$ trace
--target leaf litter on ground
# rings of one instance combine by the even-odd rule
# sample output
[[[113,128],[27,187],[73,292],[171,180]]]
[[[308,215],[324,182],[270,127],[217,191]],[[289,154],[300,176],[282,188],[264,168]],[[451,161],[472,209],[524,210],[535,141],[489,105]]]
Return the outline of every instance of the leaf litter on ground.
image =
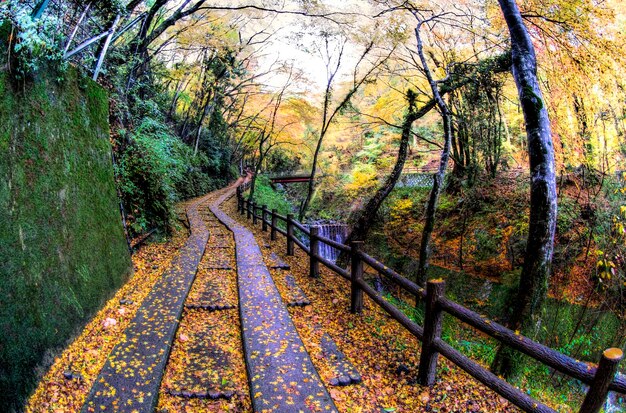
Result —
[[[231,199],[221,209],[254,232],[259,245],[270,245],[270,248],[261,248],[267,265],[272,262],[272,251],[291,266],[290,272],[311,303],[303,307],[291,306],[289,312],[296,327],[315,366],[340,412],[456,412],[460,413],[479,412],[519,412],[514,406],[440,356],[437,383],[431,388],[420,386],[416,381],[421,344],[417,339],[366,296],[363,314],[355,315],[350,313],[350,287],[348,282],[321,265],[320,279],[309,278],[309,257],[297,247],[293,257],[286,256],[285,239],[280,233],[276,241],[270,241],[269,232],[262,232],[260,223],[256,226],[238,213],[235,199]],[[328,334],[362,377],[362,383],[345,386],[331,386],[330,381],[336,374],[334,363],[324,353],[320,344],[324,334]],[[291,288],[285,283],[284,270],[271,270],[274,281],[285,303],[293,299]]]
[[[25,412],[68,412],[79,412],[84,403],[92,385],[111,351],[124,337],[124,331],[134,317],[144,299],[167,268],[186,238],[184,231],[175,231],[172,237],[164,242],[153,242],[142,245],[132,258],[134,272],[131,277],[90,321],[73,341],[54,361],[27,402]]]

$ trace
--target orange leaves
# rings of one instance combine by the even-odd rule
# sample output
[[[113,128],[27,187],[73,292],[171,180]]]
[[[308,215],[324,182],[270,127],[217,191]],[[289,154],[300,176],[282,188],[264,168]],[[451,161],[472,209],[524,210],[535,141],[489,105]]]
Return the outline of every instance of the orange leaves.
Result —
[[[90,322],[72,344],[58,357],[40,382],[38,387],[29,400],[26,408],[26,412],[79,412],[90,389],[113,347],[125,338],[123,333],[145,297],[150,291],[164,269],[168,267],[174,254],[184,241],[184,234],[176,234],[173,239],[165,243],[153,243],[144,245],[133,257],[134,274],[131,278]]]
[[[263,249],[264,258],[269,262],[271,252],[278,254],[291,266],[291,271],[297,284],[312,303],[304,307],[290,307],[289,312],[311,358],[339,412],[419,412],[424,411],[455,412],[502,412],[515,411],[510,405],[444,360],[440,362],[439,382],[430,390],[416,384],[417,369],[420,345],[417,339],[366,298],[364,312],[361,316],[349,314],[349,284],[322,267],[320,280],[308,278],[308,257],[297,248],[295,257],[284,257],[284,237],[272,243],[267,234],[260,231],[260,226],[253,228],[244,218],[239,222],[254,231],[258,244],[269,243],[272,249]],[[329,382],[335,375],[334,367],[321,348],[321,338],[325,333],[329,334],[338,347],[361,374],[363,380],[361,384],[345,386],[330,386]],[[289,302],[290,292],[283,278],[275,270],[272,275],[284,302]],[[222,208],[233,218],[238,218],[235,205],[233,201]]]
[[[213,215],[205,209],[201,214],[209,227],[210,238],[193,285],[185,303],[188,307],[183,314],[161,386],[157,411],[202,413],[207,412],[244,412],[251,411],[251,401],[241,343],[241,329],[238,314],[237,276],[235,270],[223,270],[217,269],[219,262],[234,261],[235,252],[232,237],[214,219]]]

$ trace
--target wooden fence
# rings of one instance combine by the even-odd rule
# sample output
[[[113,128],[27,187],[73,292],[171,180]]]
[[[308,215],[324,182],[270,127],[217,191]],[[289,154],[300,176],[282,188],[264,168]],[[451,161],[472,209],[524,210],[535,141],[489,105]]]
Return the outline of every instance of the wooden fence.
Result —
[[[486,368],[468,358],[441,339],[442,322],[444,312],[497,340],[501,343],[521,352],[547,366],[582,382],[590,386],[579,412],[584,413],[594,413],[599,412],[610,391],[626,394],[626,377],[616,372],[623,355],[622,349],[612,348],[604,351],[597,367],[581,362],[523,336],[460,305],[445,297],[445,282],[441,280],[430,280],[425,290],[361,250],[363,242],[355,241],[348,246],[318,235],[318,227],[308,229],[294,219],[293,215],[281,216],[274,210],[268,211],[267,207],[244,198],[243,193],[247,186],[237,188],[238,211],[256,224],[261,219],[263,231],[270,230],[271,241],[276,241],[278,232],[286,237],[286,253],[293,256],[295,244],[310,257],[310,277],[319,277],[320,263],[351,283],[351,312],[360,313],[363,307],[363,293],[367,294],[372,300],[421,341],[422,345],[418,375],[419,384],[431,387],[435,381],[438,356],[442,355],[482,383],[521,409],[527,412],[556,413],[553,409],[532,398],[524,392],[495,375]],[[424,326],[420,326],[363,280],[364,264],[368,265],[420,300],[425,300],[425,317]],[[350,255],[350,272],[319,255],[319,243],[324,243]],[[309,238],[309,248],[294,234],[296,229]]]

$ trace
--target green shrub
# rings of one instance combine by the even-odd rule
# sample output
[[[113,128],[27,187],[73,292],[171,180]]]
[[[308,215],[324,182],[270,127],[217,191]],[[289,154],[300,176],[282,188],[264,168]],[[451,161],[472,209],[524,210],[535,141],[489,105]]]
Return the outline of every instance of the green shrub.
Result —
[[[491,233],[482,229],[477,229],[474,233],[474,256],[477,260],[482,261],[487,260],[496,256],[499,254],[499,250],[502,242],[502,230],[497,229]]]
[[[174,205],[177,201],[206,193],[215,188],[216,184],[202,168],[210,163],[208,157],[203,154],[193,155],[193,150],[172,134],[168,126],[160,121],[152,118],[145,118],[132,134],[130,141],[118,159],[117,170],[119,185],[124,203],[130,216],[129,222],[134,233],[144,232],[154,225],[166,230],[174,213]]]
[[[581,212],[580,204],[576,200],[570,197],[564,196],[559,199],[557,221],[557,234],[565,234],[575,225],[576,221],[580,218]]]
[[[279,214],[285,216],[293,212],[293,207],[287,199],[284,192],[275,190],[272,186],[268,177],[263,175],[258,175],[255,184],[254,201],[259,205],[266,205],[269,211],[276,209]]]
[[[49,68],[60,69],[63,73],[67,67],[67,63],[63,57],[62,32],[58,30],[60,21],[52,15],[45,19],[33,19],[30,7],[17,0],[8,0],[0,3],[0,23],[6,24],[10,27],[11,39],[10,50],[11,61],[9,67],[14,78],[22,80],[31,77],[43,68]]]
[[[437,209],[438,214],[445,216],[451,213],[458,208],[459,204],[457,197],[445,193],[440,196],[439,201]]]
[[[301,166],[300,161],[301,163],[300,155],[292,153],[286,150],[281,148],[277,148],[268,154],[266,158],[267,170],[269,172],[284,172],[295,171]]]

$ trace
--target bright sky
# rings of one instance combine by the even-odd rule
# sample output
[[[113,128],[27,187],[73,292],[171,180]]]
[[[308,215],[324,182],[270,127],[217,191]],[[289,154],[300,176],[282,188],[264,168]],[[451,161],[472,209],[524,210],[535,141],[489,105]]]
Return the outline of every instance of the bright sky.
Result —
[[[288,63],[293,63],[295,69],[301,72],[308,81],[308,85],[303,82],[290,88],[301,92],[305,91],[309,93],[318,94],[323,91],[327,81],[327,71],[324,59],[320,53],[304,51],[302,46],[313,49],[312,40],[318,36],[301,36],[303,30],[317,32],[326,26],[332,29],[337,26],[318,18],[280,14],[272,16],[265,14],[268,18],[253,23],[243,28],[243,36],[249,36],[257,32],[261,27],[266,28],[268,32],[278,31],[272,38],[268,45],[262,47],[259,63],[259,72],[267,71],[276,61]],[[329,11],[338,12],[365,12],[370,9],[368,2],[361,0],[344,0],[339,5],[337,1],[322,1]],[[357,57],[362,49],[353,43],[348,43],[345,49],[341,67],[339,80],[350,74],[356,62]],[[263,79],[263,83],[278,88],[284,85],[286,77],[278,74]],[[297,4],[293,1],[286,1],[284,7],[274,6],[279,9],[297,9]],[[240,2],[250,4],[249,2],[242,1]]]

